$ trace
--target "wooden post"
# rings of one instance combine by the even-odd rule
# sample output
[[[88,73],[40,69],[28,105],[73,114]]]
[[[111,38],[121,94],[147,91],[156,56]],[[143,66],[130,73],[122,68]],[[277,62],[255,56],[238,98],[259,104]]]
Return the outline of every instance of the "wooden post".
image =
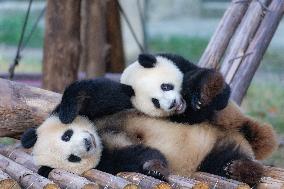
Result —
[[[3,79],[0,79],[0,116],[0,137],[7,136],[13,137],[17,137],[27,129],[27,128],[39,126],[53,109],[60,101],[61,95],[53,92],[33,87],[23,84]]]
[[[245,54],[252,53],[251,55],[244,57],[242,62],[235,74],[233,78],[231,83],[232,93],[231,97],[236,103],[241,104],[242,100],[245,95],[248,88],[255,73],[270,42],[284,13],[284,0],[273,0],[269,6],[268,10],[259,27],[247,50],[246,50]]]
[[[242,18],[245,13],[250,2],[250,0],[246,0],[248,1],[232,1],[232,2],[226,11],[209,43],[198,64],[203,67],[217,68],[218,65],[230,41],[230,40],[234,33]]]
[[[83,36],[84,41],[82,41],[84,54],[86,63],[86,72],[87,78],[92,78],[104,75],[106,71],[106,67],[105,63],[106,61],[106,57],[108,53],[108,46],[106,40],[106,23],[105,18],[106,0],[87,0],[84,2],[85,6],[85,12],[84,17],[86,23],[86,27],[84,30],[84,38]]]
[[[43,69],[43,88],[57,92],[62,92],[66,86],[72,82],[77,79],[78,70],[80,53],[80,8],[81,0],[62,0],[58,1],[54,0],[47,0],[46,20],[46,24],[44,46]]]
[[[118,7],[118,0],[108,0],[107,2],[106,15],[106,30],[107,42],[110,46],[109,52],[106,61],[106,70],[107,72],[116,73],[121,73],[123,70],[125,66],[124,51],[122,39],[121,23],[120,19],[120,15]]]

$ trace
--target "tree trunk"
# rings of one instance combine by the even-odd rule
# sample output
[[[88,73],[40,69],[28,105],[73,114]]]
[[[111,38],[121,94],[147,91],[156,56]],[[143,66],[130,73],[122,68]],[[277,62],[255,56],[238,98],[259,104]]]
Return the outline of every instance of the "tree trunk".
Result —
[[[62,92],[66,86],[72,82],[77,79],[78,70],[80,53],[80,8],[81,0],[62,0],[58,1],[54,0],[48,0],[47,4],[46,19],[45,40],[44,46],[43,69],[43,88],[57,92]]]
[[[265,52],[276,30],[283,15],[284,11],[284,0],[273,0],[269,6],[268,10],[257,31],[248,48],[244,54],[252,53],[251,55],[244,57],[242,62],[235,74],[233,79],[231,83],[232,93],[231,97],[236,103],[240,104],[247,91],[247,90],[256,71],[259,66]]]
[[[83,48],[86,63],[86,72],[87,78],[92,78],[104,75],[106,71],[106,67],[105,63],[108,52],[108,46],[106,42],[106,23],[105,18],[106,0],[86,0],[85,5],[85,21],[86,26],[84,34]]]
[[[60,101],[61,95],[53,92],[33,87],[23,84],[3,79],[0,79],[0,116],[0,137],[7,136],[16,137],[23,133],[27,128],[39,126],[53,109]]]
[[[110,46],[110,47],[106,63],[106,68],[107,72],[116,73],[121,73],[123,70],[125,66],[124,52],[122,40],[122,35],[121,26],[120,15],[118,7],[118,0],[109,0],[107,1],[106,22],[106,30],[107,42]]]
[[[230,41],[230,40],[239,24],[242,19],[242,18],[245,13],[250,2],[250,0],[246,1],[233,1],[226,11],[209,43],[198,64],[203,67],[217,68],[224,53]]]
[[[14,162],[8,158],[4,157],[5,156],[0,155],[0,168],[3,170],[19,183],[22,187],[32,189],[36,189],[40,188],[47,189],[59,189],[59,187],[49,180],[35,173],[21,165]]]

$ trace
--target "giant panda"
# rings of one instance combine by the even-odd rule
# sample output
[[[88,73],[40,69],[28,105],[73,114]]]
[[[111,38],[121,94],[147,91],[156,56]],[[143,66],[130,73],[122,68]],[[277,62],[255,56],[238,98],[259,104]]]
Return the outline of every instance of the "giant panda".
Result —
[[[105,105],[94,101],[92,96],[99,91],[92,91],[95,93],[88,93],[87,98],[83,99],[75,94],[70,93],[67,95],[63,94],[62,103],[62,107],[58,110],[63,116],[71,120],[68,111],[60,111],[63,110],[69,110],[68,106],[73,106],[75,103],[75,114],[85,114],[95,120],[98,131],[107,149],[115,149],[128,148],[129,146],[142,144],[159,150],[164,154],[168,161],[170,169],[174,173],[186,176],[190,176],[193,172],[198,170],[232,178],[251,184],[253,184],[259,180],[262,174],[263,168],[260,164],[254,161],[254,154],[250,145],[243,135],[238,130],[225,130],[207,122],[214,118],[216,111],[220,110],[227,105],[229,93],[229,89],[219,76],[215,77],[215,73],[211,70],[198,68],[181,57],[164,54],[155,56],[151,55],[144,55],[140,56],[137,62],[131,65],[133,69],[127,69],[122,75],[122,88],[127,88],[127,90],[122,89],[130,98],[131,103],[138,110],[129,110],[120,112],[97,119],[96,116],[97,112],[91,110],[98,110]],[[106,98],[111,94],[108,94],[103,97],[109,100],[106,101],[111,104],[112,99]],[[205,116],[194,112],[206,112]],[[83,90],[83,96],[88,92]],[[115,93],[112,98],[116,98]],[[67,87],[66,91],[70,91]]]
[[[24,148],[29,148],[33,147],[32,153],[35,164],[40,166],[38,173],[43,176],[48,177],[49,172],[54,168],[59,168],[79,174],[83,173],[85,171],[97,166],[100,161],[102,150],[101,140],[97,133],[96,129],[93,123],[86,118],[81,116],[77,116],[74,121],[66,126],[59,120],[58,116],[52,114],[37,128],[30,128],[22,135],[21,142]]]

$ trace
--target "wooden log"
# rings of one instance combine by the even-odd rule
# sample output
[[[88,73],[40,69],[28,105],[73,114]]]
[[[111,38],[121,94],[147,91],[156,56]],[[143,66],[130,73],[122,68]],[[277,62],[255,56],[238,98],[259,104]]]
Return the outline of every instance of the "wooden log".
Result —
[[[28,128],[33,127],[40,125],[50,112],[56,105],[60,101],[61,95],[52,92],[22,84],[3,79],[0,79],[0,116],[0,137],[7,136],[14,137],[18,136],[22,133]]]
[[[77,0],[59,0],[61,1],[48,0],[47,3],[46,13],[45,28],[44,51],[43,60],[43,87],[46,89],[57,92],[62,92],[66,86],[72,82],[77,79],[78,69],[79,65],[80,51],[80,7],[81,1]]]
[[[266,177],[270,177],[274,179],[280,180],[284,182],[284,170],[283,168],[279,168],[275,167],[265,166],[265,175]]]
[[[180,188],[184,188],[201,189],[209,189],[209,185],[207,183],[198,181],[193,179],[188,178],[175,175],[170,175],[169,177],[169,181],[172,186],[176,185],[180,187]]]
[[[230,41],[230,40],[234,33],[241,20],[247,9],[250,2],[250,0],[246,0],[248,1],[232,1],[232,2],[224,14],[207,47],[205,51],[200,59],[198,64],[203,67],[217,68],[218,65]]]
[[[59,189],[59,187],[51,181],[37,174],[21,165],[14,162],[8,158],[4,157],[5,156],[0,155],[0,168],[3,170],[19,183],[22,187],[32,189],[36,189],[40,188],[47,189]]]
[[[257,185],[257,189],[284,189],[284,182],[276,179],[274,179],[270,177],[264,177],[260,180],[262,181]]]
[[[190,177],[192,178],[199,181],[207,183],[210,187],[210,188],[221,189],[225,188],[228,189],[250,189],[250,188],[247,184],[236,181],[235,180],[227,179],[226,178],[211,174],[202,172],[196,172]]]
[[[228,49],[226,53],[221,67],[221,71],[224,76],[226,76],[226,82],[229,83],[233,77],[234,72],[235,74],[235,69],[237,69],[241,61],[245,56],[249,56],[249,54],[245,55],[244,53],[245,53],[250,41],[253,37],[261,21],[263,13],[263,9],[262,4],[259,3],[259,1],[255,0],[253,1],[252,1],[247,10],[241,22],[234,35],[233,39],[231,39],[229,48]],[[270,2],[270,0],[266,0],[262,1],[263,5],[267,6]]]
[[[57,184],[62,188],[72,188],[91,189],[99,189],[99,185],[96,183],[90,181],[83,177],[81,177],[73,173],[60,169],[53,169],[49,174],[48,178],[53,181]]]
[[[7,147],[3,148],[0,148],[0,154],[1,154],[6,157],[12,160],[21,165],[22,165],[30,170],[34,171],[32,172],[37,172],[39,167],[35,165],[33,160],[32,156],[24,151],[24,149],[19,149],[21,148],[16,149],[12,147]]]
[[[121,172],[123,173],[119,173],[118,176],[123,178],[129,181],[134,183],[139,186],[143,189],[169,189],[173,188],[172,186],[167,183],[156,179],[152,177],[147,176],[139,173],[125,172]]]
[[[256,71],[267,48],[276,30],[283,15],[284,11],[284,0],[273,0],[269,6],[269,11],[266,11],[266,15],[264,17],[254,37],[245,53],[254,52],[250,55],[245,57],[234,76],[231,83],[232,94],[231,97],[236,103],[240,104],[245,94]]]
[[[21,189],[21,188],[15,180],[10,177],[7,173],[6,173],[2,171],[4,170],[0,169],[0,189]]]
[[[87,171],[81,175],[89,180],[97,182],[99,185],[108,187],[116,189],[137,189],[141,188],[139,186],[120,177],[115,176],[101,171],[95,169],[91,169],[91,170]]]

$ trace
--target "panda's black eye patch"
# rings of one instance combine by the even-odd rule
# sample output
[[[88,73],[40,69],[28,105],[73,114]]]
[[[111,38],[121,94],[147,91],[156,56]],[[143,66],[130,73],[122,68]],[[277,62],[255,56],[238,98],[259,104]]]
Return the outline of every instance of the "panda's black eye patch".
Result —
[[[154,98],[152,98],[152,101],[155,107],[159,109],[160,108],[160,104],[158,99]]]
[[[73,130],[71,129],[69,129],[65,131],[61,138],[62,140],[66,142],[70,140],[73,134]]]
[[[169,91],[174,89],[174,85],[166,83],[164,83],[161,85],[161,89],[164,91]]]
[[[68,158],[69,163],[70,162],[74,162],[74,163],[82,161],[81,160],[81,158],[73,154],[71,154]]]

